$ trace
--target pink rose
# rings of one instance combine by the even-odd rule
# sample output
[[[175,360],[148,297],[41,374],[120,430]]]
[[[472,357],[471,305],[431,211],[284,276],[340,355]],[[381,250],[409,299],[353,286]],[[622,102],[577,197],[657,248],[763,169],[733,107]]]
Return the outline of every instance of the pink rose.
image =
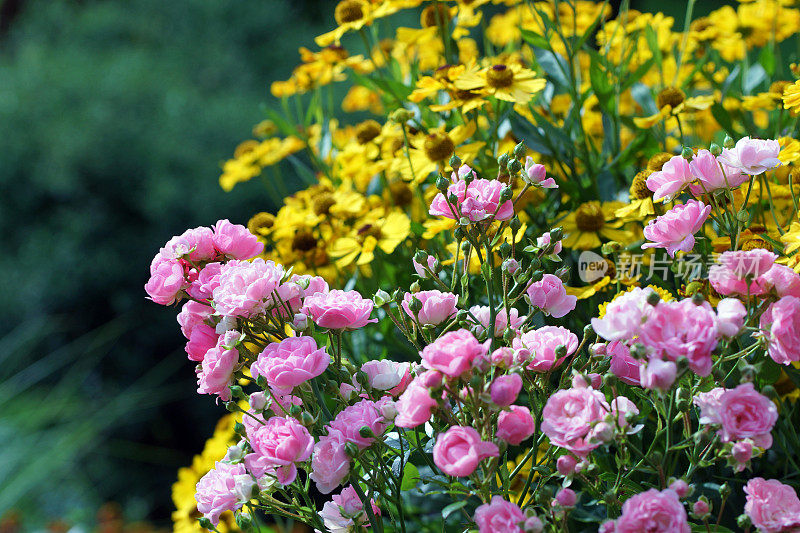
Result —
[[[328,435],[322,436],[314,447],[311,465],[311,472],[310,477],[315,483],[318,490],[324,494],[328,494],[341,484],[350,472],[350,458],[345,450],[346,438],[338,431],[332,431]]]
[[[382,403],[365,399],[344,409],[338,413],[333,421],[328,425],[329,431],[333,430],[341,432],[347,441],[352,442],[362,449],[371,445],[376,437],[360,435],[362,428],[368,427],[375,436],[381,436],[386,429],[387,424],[380,410]]]
[[[784,265],[774,264],[761,278],[766,284],[774,289],[779,298],[785,296],[791,296],[800,297],[800,276],[791,268]]]
[[[651,289],[636,287],[630,291],[623,293],[608,304],[603,318],[592,318],[591,325],[598,335],[608,341],[630,340],[639,333],[643,323],[653,310],[653,306],[647,303],[648,296],[655,291]]]
[[[621,516],[616,520],[614,533],[690,533],[690,527],[687,521],[687,514],[677,495],[673,490],[667,489],[660,491],[652,489],[633,496],[623,504]]]
[[[556,318],[561,318],[574,309],[577,301],[577,297],[573,295],[567,295],[563,282],[557,276],[550,274],[544,274],[542,280],[530,284],[526,290],[527,298],[531,306],[541,309],[544,313],[552,316]]]
[[[239,353],[235,346],[236,342],[240,339],[241,334],[235,331],[229,331],[218,339],[217,345],[207,351],[197,372],[198,380],[198,394],[216,394],[224,401],[230,400],[231,394],[228,388],[233,376],[233,371],[239,360]]]
[[[433,450],[434,462],[438,468],[448,475],[456,477],[466,477],[473,473],[482,459],[499,456],[499,449],[494,443],[482,441],[478,433],[474,428],[461,426],[452,426],[444,433],[437,437]]]
[[[227,256],[233,259],[244,260],[259,256],[263,251],[264,247],[263,243],[259,242],[257,237],[248,231],[246,227],[230,223],[227,219],[223,220],[219,220],[214,227],[213,240],[213,244],[219,253]]]
[[[490,503],[479,506],[475,511],[474,516],[474,520],[479,529],[479,533],[523,533],[524,530],[522,526],[526,521],[527,517],[517,505],[505,500],[500,496],[493,496]]]
[[[664,361],[658,358],[651,358],[647,363],[640,368],[640,385],[644,388],[654,390],[660,390],[665,391],[671,388],[677,376],[677,367],[675,363],[671,361]]]
[[[541,429],[554,445],[567,449],[579,457],[584,458],[600,443],[591,442],[590,435],[593,425],[603,420],[611,410],[602,393],[591,388],[574,388],[559,391],[550,396],[543,410]]]
[[[422,383],[421,376],[411,382],[395,404],[398,414],[394,421],[395,426],[406,428],[414,428],[428,421],[431,416],[432,410],[438,403],[431,397],[430,392]]]
[[[436,325],[440,324],[455,314],[458,297],[454,294],[435,290],[429,290],[416,293],[406,293],[401,306],[410,318],[417,317],[421,325]],[[413,299],[417,299],[421,303],[421,308],[418,313],[414,313],[409,307]]]
[[[558,458],[556,466],[558,472],[563,476],[567,476],[571,475],[575,473],[577,464],[577,460],[571,455],[563,455]]]
[[[670,201],[682,190],[694,180],[690,170],[689,162],[680,155],[674,156],[664,164],[661,171],[654,172],[647,178],[646,182],[647,188],[654,192],[653,199],[656,201],[663,200]]]
[[[426,266],[431,272],[436,273],[437,259],[433,256],[428,254],[426,261],[426,265],[424,266],[416,261],[415,259],[412,259],[412,264],[418,276],[424,279],[430,278],[431,274],[425,270]]]
[[[784,484],[777,480],[766,480],[760,477],[749,480],[744,489],[746,500],[744,510],[758,530],[764,533],[774,533],[796,531],[800,526],[800,500],[792,487]]]
[[[311,457],[314,446],[314,440],[306,428],[296,419],[273,416],[263,424],[257,424],[248,428],[247,437],[254,452],[245,456],[245,464],[250,472],[254,474],[257,478],[262,476],[273,467],[279,483],[283,485],[289,485],[295,480],[297,471],[295,463],[306,461]]]
[[[611,356],[610,363],[610,371],[623,382],[632,385],[640,385],[640,370],[642,362],[632,357],[629,349],[626,345],[619,341],[615,341],[608,344],[606,348],[606,353]]]
[[[502,375],[494,379],[491,385],[490,394],[492,402],[499,406],[504,407],[511,405],[516,399],[522,387],[522,377],[518,374],[509,374],[507,375]]]
[[[746,467],[752,456],[753,450],[753,444],[749,441],[740,441],[735,443],[734,443],[731,449],[731,456],[736,464],[733,466],[734,472],[742,472]]]
[[[517,352],[519,358],[525,358],[528,362],[527,368],[536,372],[547,372],[561,365],[565,359],[576,351],[579,343],[577,336],[567,329],[560,326],[543,326],[538,329],[526,332],[512,340],[512,346]],[[560,345],[564,347],[565,351],[563,356],[557,357],[556,352]]]
[[[529,155],[525,161],[523,179],[526,183],[548,189],[558,188],[558,186],[553,178],[546,178],[546,169],[544,165],[535,163]]]
[[[318,292],[305,298],[302,312],[311,317],[317,326],[327,329],[338,330],[352,330],[360,328],[369,323],[377,322],[377,319],[368,319],[373,309],[373,301],[363,298],[359,292],[353,291],[332,290],[328,292]]]
[[[775,404],[765,396],[755,390],[752,383],[744,383],[733,389],[726,390],[719,398],[718,415],[722,427],[721,434],[723,442],[728,442],[748,438],[753,439],[755,444],[765,449],[770,447],[772,443],[771,431],[778,418],[778,413]]]
[[[283,267],[271,261],[265,261],[259,257],[250,262],[233,260],[223,265],[219,277],[219,285],[213,291],[214,306],[217,312],[223,315],[250,317],[264,313],[266,309],[274,305],[273,293],[278,286],[284,274]]]
[[[442,216],[450,219],[457,220],[461,217],[465,217],[474,222],[479,222],[487,219],[502,220],[510,219],[514,213],[513,201],[509,200],[500,203],[501,191],[507,186],[498,180],[477,179],[470,167],[463,165],[459,170],[459,176],[455,178],[455,182],[449,186],[446,193],[438,193],[434,198],[429,209],[429,214],[435,216]],[[451,194],[457,197],[456,205],[451,206],[447,199]],[[469,173],[473,173],[473,179],[468,185],[462,177]]]
[[[223,263],[208,263],[199,273],[197,277],[185,291],[192,297],[198,300],[207,300],[211,298],[213,294],[213,290],[219,285],[219,276]]]
[[[200,227],[186,230],[183,234],[171,238],[159,252],[159,255],[168,259],[179,259],[185,257],[195,263],[207,261],[214,258],[215,254],[211,229],[206,227]]]
[[[792,296],[785,296],[770,305],[760,318],[760,327],[762,334],[768,342],[768,352],[771,358],[778,363],[786,365],[796,361],[800,361],[800,298]]]
[[[250,367],[253,378],[264,376],[270,388],[280,394],[289,394],[293,388],[323,373],[330,363],[330,358],[324,348],[319,348],[313,337],[303,336],[287,338],[279,342],[270,343],[257,357]]]
[[[716,315],[708,302],[697,305],[690,298],[669,302],[661,301],[656,305],[653,313],[649,318],[639,337],[639,342],[652,349],[654,354],[665,357],[674,362],[682,355],[688,358],[690,368],[700,376],[708,376],[712,366],[711,354],[719,342],[719,334]]]
[[[624,396],[618,396],[613,399],[610,405],[612,415],[616,418],[616,422],[619,428],[626,433],[631,434],[638,432],[642,427],[641,425],[632,427],[627,419],[637,416],[640,412],[636,405],[631,400]]]
[[[552,242],[552,238],[550,232],[546,232],[537,238],[537,242],[536,244],[538,247],[543,249],[548,247]],[[550,257],[558,257],[562,250],[563,247],[561,239],[553,244],[553,250],[547,255]]]
[[[761,248],[747,251],[728,251],[720,255],[718,262],[709,268],[709,280],[711,284],[718,293],[724,295],[736,294],[741,295],[759,295],[768,291],[771,283],[763,277],[772,267],[777,255]]]
[[[574,507],[577,502],[577,497],[576,493],[572,490],[568,488],[563,488],[556,493],[555,500],[561,507],[570,508]]]
[[[707,206],[701,202],[694,200],[690,200],[685,204],[675,206],[664,214],[649,222],[643,231],[645,237],[649,242],[642,245],[642,249],[653,248],[665,248],[668,254],[673,258],[677,250],[688,252],[692,250],[695,244],[694,234],[702,228],[711,211],[711,205]]]
[[[410,366],[409,362],[399,363],[389,360],[371,360],[362,365],[361,370],[367,375],[370,387],[380,391],[385,391],[394,396],[400,395],[406,388],[411,381]]]
[[[181,262],[177,260],[161,261],[156,267],[144,288],[152,301],[161,305],[170,305],[178,299],[179,292],[188,286],[188,284],[185,279],[184,268]]]
[[[733,149],[724,149],[717,160],[725,165],[736,168],[747,174],[754,176],[781,166],[782,162],[777,158],[780,151],[780,143],[776,140],[762,140],[743,137],[738,141]]]
[[[535,422],[528,408],[523,406],[512,405],[509,411],[501,411],[498,420],[498,428],[496,433],[496,437],[512,445],[518,445],[523,441],[530,437],[535,431]]]
[[[424,348],[421,354],[423,366],[427,369],[438,370],[449,377],[457,377],[470,370],[475,359],[486,355],[487,351],[486,347],[477,340],[472,333],[465,329],[462,329],[446,333]]]
[[[519,311],[514,308],[510,308],[510,318],[504,307],[497,311],[495,318],[494,337],[502,337],[505,332],[508,328],[516,329],[524,323],[527,317],[525,316],[519,316]],[[488,306],[476,306],[470,308],[470,314],[477,320],[483,331],[487,331],[490,327],[490,310]]]
[[[719,333],[722,337],[732,338],[739,334],[744,324],[747,313],[745,306],[738,299],[730,298],[723,298],[717,305],[717,322]]]
[[[717,159],[710,151],[703,149],[698,151],[689,164],[691,175],[700,182],[698,185],[692,184],[690,187],[691,192],[696,196],[722,189],[733,189],[748,181],[749,177],[738,169],[720,163]]]
[[[240,509],[249,498],[241,498],[242,488],[249,486],[251,491],[255,483],[252,477],[246,471],[244,465],[216,462],[214,468],[204,475],[198,482],[196,486],[195,500],[197,501],[197,510],[215,526],[219,524],[220,515],[226,511],[232,511]]]
[[[338,495],[333,496],[331,501],[325,503],[320,515],[328,532],[333,533],[349,533],[355,531],[363,531],[363,525],[368,523],[368,518],[364,509],[363,503],[352,485],[349,485]],[[374,500],[370,500],[370,504],[375,515],[381,515],[380,510],[375,503]]]
[[[493,351],[490,357],[490,361],[491,365],[503,368],[510,368],[514,363],[514,355],[515,353],[513,349],[508,347],[500,347]]]
[[[198,324],[192,330],[191,336],[185,347],[189,359],[193,361],[202,361],[205,355],[208,351],[216,346],[220,336],[216,333],[215,329],[205,324]]]
[[[190,338],[193,328],[200,324],[204,324],[207,319],[213,314],[213,310],[210,306],[194,301],[188,301],[183,306],[181,311],[177,316],[177,320],[180,325],[182,333],[188,339]]]

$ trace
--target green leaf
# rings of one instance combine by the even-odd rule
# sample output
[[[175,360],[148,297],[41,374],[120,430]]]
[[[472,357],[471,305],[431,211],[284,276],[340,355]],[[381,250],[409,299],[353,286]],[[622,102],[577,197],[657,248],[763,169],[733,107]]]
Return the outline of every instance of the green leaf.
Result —
[[[405,491],[413,489],[416,485],[420,478],[419,472],[417,467],[412,463],[408,462],[405,465],[401,482],[401,490]]]
[[[521,30],[522,37],[526,42],[535,47],[547,50],[550,50],[550,45],[548,40],[543,36],[535,32],[525,29]]]
[[[463,501],[456,502],[445,507],[442,511],[442,518],[445,519],[451,514],[456,511],[466,506],[468,502],[466,500],[461,500]]]
[[[645,34],[646,40],[655,60],[658,67],[660,68],[662,64],[662,54],[660,49],[658,45],[658,39],[653,27],[648,25],[645,29]]]
[[[775,55],[773,49],[769,46],[765,46],[761,51],[759,58],[759,62],[763,67],[766,72],[771,76],[774,74],[776,67],[776,60]]]
[[[712,115],[715,119],[726,132],[734,138],[738,137],[734,130],[730,115],[726,109],[719,103],[714,103],[711,108]]]
[[[601,65],[601,60],[599,55],[593,54],[591,58],[590,67],[590,80],[592,88],[597,98],[602,109],[611,112],[612,98],[614,94],[614,88],[608,77],[606,71]]]
[[[712,533],[733,533],[731,530],[723,526],[713,524],[709,524],[708,526],[700,524],[690,524],[690,528],[692,532],[705,533],[711,532]]]

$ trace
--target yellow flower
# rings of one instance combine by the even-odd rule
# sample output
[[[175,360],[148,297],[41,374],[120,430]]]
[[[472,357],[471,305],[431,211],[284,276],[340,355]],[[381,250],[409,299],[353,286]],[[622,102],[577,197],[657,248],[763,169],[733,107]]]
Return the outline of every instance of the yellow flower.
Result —
[[[800,108],[800,79],[784,89],[782,97],[784,108],[794,110]]]
[[[664,120],[670,117],[676,117],[683,114],[707,109],[713,105],[714,101],[714,97],[710,95],[699,96],[687,98],[684,92],[679,88],[670,86],[665,88],[659,92],[656,98],[656,104],[659,111],[655,114],[648,117],[635,117],[633,120],[636,126],[643,129],[647,129]]]
[[[643,220],[644,218],[655,214],[653,199],[653,192],[646,186],[646,179],[654,171],[648,170],[644,170],[635,175],[629,190],[629,196],[630,200],[628,204],[618,209],[615,214],[618,218]]]
[[[602,318],[605,316],[606,310],[609,304],[621,296],[634,290],[637,286],[633,285],[626,290],[618,293],[608,302],[601,303],[598,307],[598,318]],[[651,289],[657,293],[661,298],[662,300],[667,302],[675,300],[675,298],[670,292],[655,285],[647,285],[646,287]]]
[[[605,241],[615,241],[625,244],[633,240],[634,236],[633,232],[622,228],[624,222],[616,218],[616,211],[623,206],[622,202],[607,202],[591,201],[582,204],[575,210],[568,213],[561,213],[560,217],[565,216],[560,222],[565,234],[563,245],[568,248],[587,250],[599,247]]]
[[[542,443],[537,450],[536,459],[530,458],[522,466],[526,454],[520,454],[515,460],[509,461],[505,464],[510,477],[519,465],[522,465],[514,476],[509,479],[510,500],[515,503],[520,503],[523,495],[522,492],[534,466],[538,466],[542,464],[545,458],[550,445],[546,443]],[[535,471],[532,479],[535,479],[540,475]],[[498,475],[498,485],[500,480]]]
[[[447,162],[454,153],[464,162],[472,161],[485,143],[481,142],[476,142],[464,144],[474,133],[476,129],[476,124],[472,122],[466,125],[460,125],[447,132],[444,127],[429,131],[428,135],[421,133],[410,140],[407,157],[404,150],[393,160],[394,171],[399,173],[407,181],[413,180],[418,183],[423,181],[440,167],[444,172],[451,170]]]
[[[406,215],[400,211],[393,211],[385,216],[379,216],[377,210],[366,216],[350,236],[338,238],[329,250],[332,257],[339,258],[336,263],[341,268],[354,262],[360,266],[368,264],[374,259],[375,249],[379,248],[387,254],[391,254],[395,249],[410,234],[410,221]]]
[[[382,114],[384,110],[379,93],[360,85],[353,85],[348,92],[342,101],[342,109],[348,113],[367,110],[376,115]]]
[[[789,231],[788,231],[779,238],[784,245],[783,253],[788,256],[794,253],[800,249],[800,222],[793,222],[790,227]],[[800,261],[796,261],[794,268],[796,271],[800,272]],[[800,259],[800,254],[796,254],[795,259]]]
[[[225,162],[223,166],[223,172],[219,179],[220,185],[226,192],[231,190],[238,183],[247,181],[260,174],[263,168],[277,163],[292,154],[302,149],[307,145],[297,137],[290,136],[283,139],[277,137],[266,139],[260,142],[256,141],[246,141],[238,146],[234,158]]]
[[[315,42],[322,47],[335,43],[338,44],[342,36],[350,31],[358,31],[366,25],[370,25],[375,19],[385,17],[395,12],[399,9],[391,3],[384,2],[378,5],[362,0],[342,0],[337,5],[334,12],[334,18],[338,25],[336,29],[316,37]]]
[[[537,78],[534,71],[524,68],[515,63],[507,64],[496,64],[480,70],[474,65],[455,80],[456,88],[469,91],[480,91],[493,96],[501,100],[517,103],[526,104],[532,99],[533,95],[544,89],[546,82],[543,78]]]

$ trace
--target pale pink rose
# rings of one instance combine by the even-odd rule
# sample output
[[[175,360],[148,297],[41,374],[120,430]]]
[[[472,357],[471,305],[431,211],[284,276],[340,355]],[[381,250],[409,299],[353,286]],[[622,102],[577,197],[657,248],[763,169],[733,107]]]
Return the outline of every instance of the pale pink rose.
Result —
[[[185,291],[192,297],[198,300],[207,300],[213,297],[213,291],[219,284],[219,275],[222,269],[222,263],[207,263],[199,273],[197,277]]]
[[[493,403],[499,406],[504,407],[511,405],[516,399],[522,387],[522,377],[518,374],[499,375],[492,383],[490,389],[490,395]]]
[[[759,295],[768,291],[772,284],[763,277],[774,265],[777,255],[761,248],[747,251],[728,251],[720,255],[718,262],[709,268],[709,281],[716,291],[722,295],[736,294],[741,295]]]
[[[249,480],[251,491],[255,481],[247,472],[243,464],[231,464],[220,462],[216,462],[214,467],[199,480],[196,486],[195,500],[197,501],[197,510],[215,526],[219,524],[220,515],[226,511],[232,511],[240,509],[249,498],[241,498],[242,487]]]
[[[260,392],[255,392],[249,395],[248,402],[251,408],[255,411],[261,411],[267,406],[269,401],[265,392],[259,391]]]
[[[690,527],[687,521],[687,514],[676,493],[669,488],[659,492],[655,489],[651,489],[645,492],[632,496],[623,504],[621,516],[616,520],[614,533],[690,533]]]
[[[527,368],[536,372],[547,372],[561,365],[565,359],[576,351],[579,341],[576,335],[564,327],[558,326],[544,326],[522,334],[512,340],[512,346],[520,358],[524,358],[528,361]],[[566,351],[563,357],[557,357],[556,351],[560,346],[564,346]]]
[[[766,480],[760,477],[749,480],[744,489],[746,500],[744,511],[758,530],[764,533],[776,533],[797,531],[800,527],[800,500],[792,487],[784,484],[777,480]]]
[[[229,386],[233,376],[233,371],[239,360],[239,353],[234,344],[241,338],[241,334],[235,331],[228,331],[218,339],[217,345],[207,351],[197,372],[198,382],[198,394],[216,394],[224,401],[230,400],[231,396]]]
[[[186,344],[185,349],[190,360],[199,362],[203,360],[205,355],[208,351],[216,346],[220,336],[216,333],[215,329],[205,324],[198,324],[192,330],[191,336]]]
[[[710,151],[703,149],[696,153],[689,165],[692,176],[698,180],[699,184],[694,184],[690,185],[691,192],[696,196],[722,189],[734,189],[749,180],[748,176],[738,169],[724,164],[720,164],[717,159]]]
[[[332,431],[328,435],[322,436],[314,447],[311,464],[311,472],[310,477],[315,483],[318,490],[324,494],[328,494],[341,484],[350,472],[350,458],[345,450],[346,438],[338,431]]]
[[[191,336],[191,333],[195,326],[202,324],[213,314],[213,310],[210,306],[194,301],[188,301],[183,306],[181,311],[177,316],[177,320],[180,325],[182,333],[188,340]]]
[[[283,267],[271,261],[265,261],[259,257],[250,262],[233,260],[223,266],[219,276],[219,285],[213,291],[214,306],[217,312],[223,315],[249,317],[264,313],[266,309],[274,304],[273,293],[278,286],[284,273]]]
[[[568,488],[561,488],[556,494],[554,499],[556,503],[562,507],[571,508],[575,506],[577,502],[577,497],[576,493],[572,490]]]
[[[408,316],[413,318],[417,316],[421,325],[437,325],[442,323],[456,313],[456,308],[458,297],[452,293],[435,290],[429,290],[416,293],[406,293],[401,306]],[[418,300],[422,306],[418,313],[412,312],[409,306],[414,298]]]
[[[731,451],[731,456],[736,463],[734,467],[733,466],[735,472],[742,472],[746,467],[752,456],[753,450],[753,444],[748,440],[744,441],[739,441],[733,444]]]
[[[789,296],[800,297],[800,276],[791,268],[784,265],[775,264],[760,278],[774,289],[778,297]]]
[[[422,364],[426,369],[437,370],[450,377],[457,377],[470,370],[475,359],[486,355],[488,349],[478,341],[466,328],[446,333],[430,344],[425,347],[421,353]]]
[[[746,309],[742,302],[734,298],[723,298],[717,305],[717,323],[719,332],[721,336],[731,338],[739,334],[744,324],[747,313]]]
[[[630,385],[640,385],[640,370],[642,362],[632,357],[629,349],[626,345],[619,341],[615,341],[608,344],[606,348],[606,353],[611,356],[610,363],[610,371],[623,382]]]
[[[422,385],[420,378],[418,377],[411,382],[395,404],[398,414],[394,421],[395,426],[406,428],[413,428],[425,423],[430,419],[432,410],[438,403],[431,397],[429,389]]]
[[[279,483],[283,485],[290,485],[296,477],[296,463],[306,461],[311,457],[314,446],[314,440],[306,428],[298,421],[292,418],[273,416],[263,424],[258,424],[248,427],[247,437],[254,452],[245,456],[245,465],[258,479],[273,468]]]
[[[444,377],[442,373],[436,370],[427,370],[421,374],[416,378],[422,386],[428,389],[434,389],[438,388],[442,385]]]
[[[546,232],[537,238],[537,246],[540,248],[545,248],[551,244],[552,240],[550,232]],[[554,244],[552,252],[548,255],[551,257],[556,256],[562,251],[562,241],[560,240]]]
[[[754,389],[753,383],[744,383],[733,389],[726,390],[719,398],[718,416],[722,427],[720,434],[723,442],[731,442],[749,438],[758,446],[766,449],[771,447],[772,442],[771,431],[778,418],[777,408],[771,400]]]
[[[519,316],[519,311],[514,308],[510,309],[510,318],[504,306],[496,314],[495,318],[494,337],[502,337],[506,330],[510,328],[515,330],[525,322],[527,316]],[[490,308],[487,306],[476,306],[470,308],[471,315],[476,319],[481,327],[481,331],[487,331],[490,327]]]
[[[414,268],[417,275],[426,280],[430,275],[425,269],[425,267],[416,261],[417,260],[412,259],[412,263]],[[437,261],[435,257],[428,254],[426,262],[427,267],[431,272],[435,273],[436,269]]]
[[[720,336],[718,330],[716,314],[707,302],[697,305],[688,298],[680,301],[659,301],[641,332],[639,341],[652,350],[654,354],[675,362],[682,356],[688,357],[690,368],[698,375],[704,377],[709,375],[712,365],[711,354],[718,344]]]
[[[498,446],[490,442],[482,441],[480,436],[474,428],[461,426],[453,426],[437,437],[433,450],[434,464],[446,474],[455,477],[466,477],[474,472],[480,461],[487,458],[500,456]]]
[[[721,387],[717,387],[709,391],[695,394],[693,402],[701,411],[699,419],[700,424],[721,425],[721,420],[719,415],[720,399],[726,389]]]
[[[186,230],[183,234],[171,238],[159,252],[162,257],[169,259],[179,259],[185,257],[194,263],[207,261],[214,258],[215,254],[211,229],[206,227],[200,227]]]
[[[325,293],[329,292],[329,287],[326,281],[322,278],[318,276],[302,275],[304,276],[293,274],[291,279],[279,285],[276,291],[279,300],[276,309],[281,316],[297,315],[303,304],[303,298],[319,293]]]
[[[599,442],[591,442],[590,435],[593,426],[605,418],[610,411],[610,407],[601,393],[590,388],[577,388],[558,391],[550,396],[543,410],[541,429],[553,445],[567,449],[579,457],[586,458],[591,451],[598,446]]]
[[[548,189],[558,188],[558,186],[553,178],[547,178],[546,173],[546,169],[544,165],[535,163],[531,157],[527,156],[525,161],[523,178],[526,183]]]
[[[290,337],[278,342],[270,343],[257,357],[250,367],[253,378],[264,376],[270,388],[278,394],[289,394],[293,388],[323,373],[330,363],[330,358],[324,348],[319,348],[313,337],[303,336],[301,337]]]
[[[502,368],[510,368],[514,363],[514,355],[515,353],[513,349],[508,347],[500,347],[492,352],[490,359],[490,363],[494,366]]]
[[[725,165],[736,168],[747,174],[755,176],[783,165],[778,158],[780,150],[780,143],[776,140],[768,140],[752,139],[748,137],[743,137],[738,141],[733,149],[724,149],[717,160]]]
[[[577,301],[577,297],[573,295],[567,295],[563,282],[557,276],[550,274],[544,274],[542,280],[530,284],[526,290],[527,298],[531,306],[541,309],[544,313],[557,318],[561,318],[574,309]]]
[[[644,388],[654,390],[669,390],[675,381],[677,374],[677,367],[675,363],[671,361],[666,361],[656,358],[652,358],[640,368],[640,385]]]
[[[695,244],[694,234],[702,228],[711,211],[711,205],[707,206],[701,202],[694,200],[690,200],[685,204],[675,206],[664,214],[649,222],[643,231],[645,237],[649,242],[642,245],[642,249],[653,248],[665,248],[668,254],[673,258],[676,251],[690,252]]]
[[[162,261],[156,266],[144,288],[152,301],[161,305],[170,305],[178,299],[180,292],[189,285],[185,279],[184,266],[180,261],[176,260]]]
[[[669,484],[668,488],[672,490],[677,494],[680,499],[684,499],[688,496],[690,491],[690,487],[687,482],[682,479],[676,479]]]
[[[370,387],[374,389],[387,392],[393,396],[397,396],[401,394],[411,381],[410,366],[408,362],[399,363],[389,360],[371,360],[362,365],[361,370],[367,375]]]
[[[475,511],[474,516],[474,520],[478,527],[479,533],[523,533],[524,530],[522,526],[526,521],[527,517],[518,506],[504,499],[500,496],[493,496],[490,503],[479,506]]]
[[[461,217],[465,217],[474,223],[489,219],[502,220],[510,219],[514,213],[513,203],[510,199],[500,204],[500,193],[507,186],[498,180],[491,180],[475,178],[468,184],[462,179],[458,179],[449,186],[446,193],[438,193],[434,198],[429,209],[429,214],[435,216],[442,216],[446,218],[457,220]],[[465,165],[459,168],[459,178],[470,172],[475,173]],[[457,199],[456,205],[452,206],[448,203],[447,199],[452,193]]]
[[[330,533],[350,533],[356,531],[362,531],[364,525],[368,523],[368,517],[363,507],[363,503],[352,485],[348,485],[339,495],[334,495],[331,501],[325,503],[320,514],[326,529]],[[374,500],[370,500],[370,504],[375,515],[381,515],[380,510],[375,503]]]
[[[577,464],[577,460],[571,455],[567,454],[568,455],[563,455],[558,458],[556,466],[558,472],[563,476],[568,476],[574,474],[576,469]]]
[[[631,400],[624,396],[618,396],[613,399],[610,405],[612,415],[616,418],[617,424],[621,430],[629,434],[637,433],[642,427],[641,425],[633,426],[628,422],[628,417],[639,415],[639,410],[637,407]]]
[[[353,330],[378,321],[369,317],[373,309],[373,300],[364,299],[359,292],[353,291],[332,290],[328,292],[318,292],[305,298],[302,312],[311,317],[315,324],[322,328],[336,330]]]
[[[365,399],[340,411],[327,427],[332,430],[341,432],[347,441],[352,442],[362,449],[368,447],[375,441],[375,437],[365,437],[360,434],[362,427],[368,427],[375,436],[381,436],[386,429],[387,424],[380,410],[381,401],[377,402]]]
[[[653,289],[635,287],[632,291],[623,293],[608,304],[603,318],[592,318],[591,325],[598,335],[608,341],[630,340],[639,333],[643,323],[652,312],[654,307],[646,302]]]
[[[785,296],[770,305],[760,318],[760,327],[762,334],[768,342],[768,353],[773,360],[780,364],[788,365],[792,362],[800,361],[800,298],[792,296]]]
[[[654,192],[653,199],[657,201],[663,199],[669,201],[694,180],[690,170],[689,162],[680,155],[674,156],[664,164],[661,171],[654,172],[647,178],[646,182],[647,188]]]
[[[530,437],[535,431],[535,422],[528,408],[523,406],[511,405],[509,411],[501,411],[498,418],[497,426],[496,437],[512,445],[518,445],[523,441]]]
[[[249,232],[245,226],[230,223],[227,219],[218,221],[214,227],[213,240],[213,245],[219,253],[227,256],[233,259],[243,260],[250,259],[262,253],[264,248],[263,243],[259,242],[256,236]]]

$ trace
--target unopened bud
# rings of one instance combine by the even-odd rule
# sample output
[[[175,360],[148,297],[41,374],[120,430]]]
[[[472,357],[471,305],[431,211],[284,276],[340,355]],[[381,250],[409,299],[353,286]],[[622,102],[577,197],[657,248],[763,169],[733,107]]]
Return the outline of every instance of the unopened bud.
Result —
[[[505,169],[507,167],[509,160],[510,159],[508,154],[504,153],[499,156],[497,160],[499,165],[501,169]]]
[[[420,292],[420,285],[418,281],[415,281],[411,284],[409,289],[411,293],[415,294]]]
[[[723,147],[729,149],[731,149],[735,147],[735,142],[730,136],[726,135],[723,142]]]
[[[441,192],[445,192],[448,188],[450,184],[450,182],[443,176],[441,175],[437,177],[436,181],[436,185],[437,189]]]
[[[513,151],[514,155],[517,159],[522,159],[525,155],[526,150],[524,141],[522,141],[515,146]]]
[[[750,518],[747,514],[741,514],[737,519],[737,525],[743,530],[748,530],[752,527],[752,522]]]
[[[373,295],[373,301],[376,307],[381,307],[388,303],[391,299],[390,295],[386,292],[380,289]]]
[[[316,420],[309,412],[305,411],[301,414],[300,420],[302,425],[307,427],[311,427],[312,426],[316,423]]]
[[[519,160],[515,159],[510,160],[506,168],[507,168],[510,174],[515,175],[519,173],[522,169],[522,165]]]
[[[710,153],[715,156],[719,156],[722,152],[722,148],[717,144],[716,143],[712,143],[709,148]]]
[[[462,162],[460,158],[455,154],[454,154],[450,157],[449,162],[449,166],[453,168],[453,170],[458,170],[458,169],[462,164]]]
[[[510,187],[506,186],[501,190],[500,195],[500,201],[503,202],[510,200],[513,196],[513,191]]]
[[[570,271],[569,267],[565,266],[556,270],[554,274],[557,277],[563,282],[568,282],[569,280],[570,275]]]
[[[601,247],[601,253],[604,255],[610,255],[614,253],[618,252],[623,248],[622,244],[616,241],[608,241],[610,242],[603,243]]]
[[[515,234],[520,230],[522,226],[521,222],[517,216],[515,216],[509,221],[509,226],[513,233]]]
[[[684,147],[681,154],[683,158],[687,160],[691,160],[693,158],[694,154],[693,150],[689,147]]]

